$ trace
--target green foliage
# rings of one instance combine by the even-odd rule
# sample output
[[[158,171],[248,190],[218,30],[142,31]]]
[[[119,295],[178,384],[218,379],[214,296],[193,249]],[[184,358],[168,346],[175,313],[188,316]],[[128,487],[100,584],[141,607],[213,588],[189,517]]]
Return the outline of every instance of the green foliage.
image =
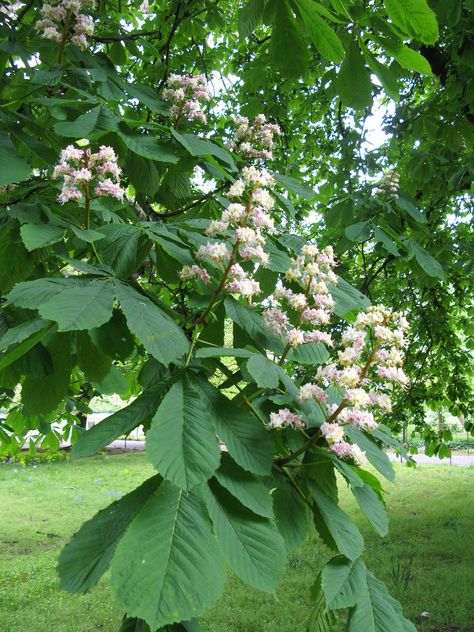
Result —
[[[261,312],[278,279],[285,276],[307,237],[335,247],[342,277],[330,290],[336,306],[330,333],[339,340],[343,318],[350,322],[373,302],[406,307],[416,326],[409,343],[409,370],[414,386],[394,404],[394,427],[430,400],[467,414],[468,358],[473,346],[468,276],[472,271],[472,237],[466,221],[472,169],[469,94],[468,21],[458,2],[450,11],[439,2],[396,0],[375,3],[298,0],[266,0],[178,3],[168,0],[146,12],[131,5],[102,4],[89,8],[97,30],[85,49],[65,43],[71,24],[64,24],[62,44],[40,37],[36,25],[41,9],[32,2],[6,16],[0,35],[0,156],[2,160],[0,242],[0,400],[7,414],[0,428],[1,451],[17,452],[32,429],[50,449],[71,436],[74,456],[89,456],[140,425],[147,436],[147,457],[159,474],[85,524],[63,551],[59,568],[63,587],[73,592],[88,591],[110,566],[114,592],[125,613],[121,630],[199,630],[193,619],[214,603],[224,585],[224,560],[251,586],[274,594],[288,554],[305,540],[311,512],[322,539],[337,555],[316,580],[309,629],[320,632],[332,626],[331,609],[351,608],[348,632],[410,630],[397,604],[359,559],[364,547],[359,530],[339,505],[335,469],[346,479],[365,516],[380,535],[388,533],[382,489],[375,477],[334,456],[319,427],[330,418],[316,402],[302,402],[299,391],[333,355],[330,344],[311,342],[293,347],[268,329]],[[256,272],[262,291],[260,306],[225,290],[232,267],[200,259],[200,248],[216,242],[206,229],[229,203],[228,189],[247,163],[235,148],[228,120],[230,113],[252,117],[263,112],[284,131],[270,163],[276,182],[277,207],[272,211],[277,231],[264,239],[269,261]],[[78,183],[81,200],[58,200],[58,155],[69,144],[96,152],[101,146],[112,147],[118,157],[123,195],[100,196],[86,177]],[[199,70],[213,78],[221,103],[208,111],[210,126],[171,107],[164,89],[170,76]],[[346,436],[389,481],[395,473],[382,445],[401,448],[384,428],[371,435],[348,425]],[[378,103],[397,100],[394,116],[387,110],[387,139],[381,148],[366,149],[363,129],[376,97]],[[124,407],[87,431],[79,430],[93,397],[112,393],[124,397]],[[280,432],[271,429],[272,413],[289,406],[300,421]],[[181,268],[200,262],[202,281],[190,282]],[[399,175],[396,186],[382,170],[394,166]],[[428,383],[421,383],[427,361],[433,371]],[[343,408],[342,393],[327,392]],[[298,328],[302,321],[290,311],[290,323]],[[51,424],[64,421],[61,432]]]

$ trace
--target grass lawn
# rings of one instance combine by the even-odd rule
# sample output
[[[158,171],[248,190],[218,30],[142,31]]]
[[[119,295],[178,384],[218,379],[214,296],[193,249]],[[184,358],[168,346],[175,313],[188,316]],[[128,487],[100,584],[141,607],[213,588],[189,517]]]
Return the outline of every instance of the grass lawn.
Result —
[[[105,578],[91,594],[73,597],[57,591],[55,565],[59,550],[81,523],[122,493],[129,491],[153,471],[142,454],[97,457],[79,461],[25,467],[0,464],[0,632],[116,632],[121,618],[120,609],[113,601]],[[391,518],[390,536],[382,540],[372,531],[359,512],[354,501],[341,485],[342,507],[354,516],[366,539],[366,562],[379,578],[385,581],[390,591],[401,600],[406,615],[414,621],[421,632],[474,632],[474,468],[424,465],[412,470],[397,464],[397,482],[386,486]],[[234,577],[229,578],[225,594],[218,603],[201,621],[206,632],[303,632],[310,609],[308,589],[327,553],[314,534],[301,550],[292,556],[278,594],[278,601],[263,593],[247,587]],[[431,613],[428,619],[420,620],[421,612]]]

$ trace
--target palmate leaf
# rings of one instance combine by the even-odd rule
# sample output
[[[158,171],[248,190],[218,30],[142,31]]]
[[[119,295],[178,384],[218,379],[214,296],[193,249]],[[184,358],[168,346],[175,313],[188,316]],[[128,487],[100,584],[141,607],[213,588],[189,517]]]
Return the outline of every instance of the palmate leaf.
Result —
[[[53,332],[56,327],[55,323],[48,323],[40,319],[28,322],[28,324],[31,329],[34,327],[29,323],[33,323],[44,322],[43,326],[37,331],[17,344],[10,350],[0,354],[0,371],[6,368],[29,351],[48,334]],[[19,325],[6,333],[2,338],[3,344],[4,344],[15,337],[20,337],[24,335],[29,328]],[[10,334],[10,331],[16,330],[20,327],[22,327],[22,331],[15,331],[15,334]],[[22,324],[26,326],[27,322]]]
[[[0,134],[0,160],[2,167],[0,174],[0,186],[22,181],[27,179],[31,173],[32,169],[30,165],[18,155],[16,150],[9,137],[5,134]]]
[[[30,251],[56,243],[62,240],[64,235],[64,228],[50,224],[25,224],[20,228],[20,233],[24,244],[27,250]]]
[[[364,547],[364,541],[358,529],[350,517],[342,511],[334,500],[322,492],[318,492],[315,498],[315,506],[313,510],[316,527],[325,542],[332,548],[334,548],[351,560],[355,560],[362,554]]]
[[[296,0],[296,3],[301,12],[302,18],[309,35],[316,49],[325,59],[336,63],[340,63],[344,57],[344,48],[341,41],[335,32],[325,21],[319,14],[312,0]]]
[[[291,77],[297,77],[303,74],[307,68],[308,60],[308,55],[303,35],[298,24],[295,19],[289,6],[287,0],[272,0],[274,15],[273,28],[270,51],[271,55],[271,60],[274,65],[284,76]]]
[[[345,432],[352,442],[357,443],[362,450],[366,453],[367,458],[378,471],[389,480],[393,481],[395,477],[395,472],[388,456],[374,440],[356,427],[349,425],[345,425]]]
[[[199,382],[189,374],[184,373],[173,385],[164,398],[157,411],[147,437],[147,455],[149,460],[163,477],[182,489],[187,490],[209,479],[218,467],[220,460],[220,452],[217,440],[215,418],[208,406],[206,396]]]
[[[274,518],[272,497],[268,488],[261,479],[246,471],[237,464],[229,455],[224,453],[222,456],[220,467],[215,473],[215,477],[221,486],[225,488],[246,507],[258,515],[268,518]]]
[[[123,621],[121,626],[118,632],[152,632],[151,628],[148,625],[143,619],[126,617]],[[196,621],[191,621],[187,622],[182,622],[165,626],[154,632],[202,632],[202,629]]]
[[[262,355],[255,354],[247,361],[247,370],[255,381],[257,385],[262,388],[277,388],[279,384],[279,372],[277,367],[274,362]]]
[[[286,560],[286,553],[283,540],[273,521],[254,514],[215,481],[211,480],[209,484],[209,491],[206,495],[209,511],[213,524],[214,530],[227,560],[236,574],[244,581],[256,588],[271,593],[275,593],[280,578],[283,572]]]
[[[197,617],[219,597],[223,590],[225,573],[216,540],[212,534],[209,519],[198,489],[185,492],[165,480],[159,487],[132,522],[117,548],[111,564],[111,586],[119,602],[129,616],[144,619],[152,629]]]
[[[294,486],[289,483],[285,480],[279,482],[277,487],[273,494],[275,519],[279,531],[283,537],[287,551],[291,552],[297,549],[303,544],[309,529],[310,517],[308,506]]]
[[[72,367],[71,344],[71,333],[56,333],[47,341],[46,348],[52,361],[52,368],[50,374],[37,377],[27,376],[23,382],[22,391],[22,402],[26,410],[33,416],[49,413],[54,410],[66,396],[69,386]]]
[[[39,306],[39,312],[42,317],[57,322],[59,331],[84,330],[99,327],[108,321],[112,315],[114,299],[114,288],[111,280],[91,280],[84,286],[64,290]]]
[[[366,570],[364,562],[360,559],[353,561],[342,556],[333,557],[324,567],[321,576],[321,581],[322,589],[325,595],[328,610],[335,610],[355,606],[359,599],[364,594],[365,588],[365,580]]]
[[[140,395],[129,405],[106,418],[79,436],[72,449],[72,456],[77,457],[89,456],[97,452],[122,435],[126,435],[136,427],[151,419],[168,388],[168,380],[163,380]]]
[[[358,110],[368,107],[372,104],[372,84],[369,69],[366,67],[364,58],[359,47],[357,40],[350,39],[346,48],[346,56],[339,72],[337,79],[337,85],[339,93],[344,104]]]
[[[388,531],[388,515],[384,505],[376,492],[368,485],[366,483],[362,486],[353,487],[352,491],[361,509],[378,534],[383,537],[387,535]]]
[[[327,612],[325,595],[321,587],[321,575],[318,576],[311,589],[311,596],[314,603],[313,609],[310,616],[307,627],[307,632],[332,632],[334,628],[336,621],[333,613]]]
[[[387,13],[392,22],[404,32],[411,37],[429,45],[435,43],[439,36],[439,31],[435,13],[431,9],[426,0],[384,0]]]
[[[347,632],[416,632],[416,627],[403,617],[402,610],[400,604],[390,596],[384,584],[376,578],[373,574],[366,570],[366,582],[363,593],[359,598],[355,607],[351,610],[347,626]]]
[[[185,335],[175,322],[159,308],[146,297],[127,285],[117,283],[115,287],[117,299],[120,303],[130,329],[142,343],[146,350],[165,365],[178,361],[187,351],[189,347],[189,343]]]
[[[58,569],[60,580],[60,588],[73,593],[86,592],[93,587],[107,570],[118,543],[130,523],[150,496],[156,489],[162,480],[159,475],[155,475],[133,491],[99,512],[91,519],[83,524],[79,531],[72,538],[62,551],[59,558]]]
[[[80,278],[65,278],[61,277],[55,278],[44,278],[17,283],[7,296],[8,302],[17,306],[29,309],[37,309],[43,304],[64,290],[82,287],[88,282]]]
[[[259,419],[255,418],[248,410],[237,406],[209,383],[205,390],[217,424],[217,435],[224,443],[233,459],[244,469],[258,475],[266,475],[270,474],[273,462],[273,445],[270,436]]]

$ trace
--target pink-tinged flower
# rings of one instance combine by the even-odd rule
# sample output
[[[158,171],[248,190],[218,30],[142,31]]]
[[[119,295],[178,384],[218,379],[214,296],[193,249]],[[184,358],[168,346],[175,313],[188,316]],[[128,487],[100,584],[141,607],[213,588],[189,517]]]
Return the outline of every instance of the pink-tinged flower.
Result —
[[[211,236],[218,234],[225,234],[229,226],[228,222],[223,221],[213,220],[210,224],[206,230],[206,235]]]
[[[327,402],[328,396],[322,388],[315,384],[311,383],[308,383],[300,387],[299,396],[300,401],[304,401],[313,400],[319,402]]]
[[[69,201],[74,200],[79,201],[82,197],[82,192],[75,187],[67,186],[63,186],[60,194],[58,200],[60,204],[64,204]]]
[[[329,445],[338,444],[344,441],[344,431],[343,427],[336,423],[330,423],[324,422],[320,428],[320,430]]]
[[[329,324],[330,320],[330,314],[322,309],[305,309],[301,316],[302,322],[306,322],[314,325]]]
[[[301,330],[295,328],[290,330],[286,334],[287,343],[292,347],[294,347],[303,344],[305,341],[304,332]]]
[[[236,228],[235,233],[236,238],[243,244],[251,246],[261,246],[265,243],[265,239],[259,231],[246,226],[243,226]]]
[[[297,414],[293,413],[287,408],[283,408],[276,413],[274,412],[270,414],[270,420],[266,423],[267,428],[272,429],[280,430],[286,427],[291,427],[295,429],[301,430],[305,428],[304,422],[301,416]]]
[[[77,183],[89,182],[92,178],[92,174],[90,170],[85,168],[84,168],[74,171],[71,175],[71,176],[75,181]]]
[[[377,368],[378,376],[385,380],[390,382],[394,382],[399,384],[403,387],[407,387],[409,384],[409,380],[402,368],[396,367],[386,367],[382,366]]]
[[[246,214],[246,209],[242,204],[238,203],[231,203],[227,208],[222,214],[221,220],[228,223],[235,225],[240,223],[245,218]]]
[[[367,462],[367,459],[364,452],[357,446],[344,442],[336,443],[331,445],[329,449],[333,452],[340,458],[344,460],[353,460],[356,465],[360,466]]]
[[[266,211],[272,210],[274,206],[274,199],[266,189],[261,188],[257,188],[252,195],[252,202],[257,205],[261,207]]]
[[[305,331],[305,342],[319,342],[331,347],[334,345],[331,335],[327,332],[318,331],[317,329],[312,331]]]
[[[240,116],[235,118],[235,122],[238,126],[235,132],[236,140],[230,143],[231,149],[245,158],[264,159],[272,159],[273,135],[281,133],[278,125],[267,122],[264,114],[256,116],[252,123],[245,117]]]
[[[370,411],[362,410],[355,408],[344,409],[345,416],[344,420],[348,423],[366,431],[371,432],[377,428],[378,424],[375,420],[373,415]]]
[[[370,405],[370,398],[368,394],[364,389],[360,388],[354,388],[350,389],[346,389],[344,396],[348,403],[350,405],[358,407],[365,407]]]
[[[172,119],[177,120],[183,115],[189,120],[198,120],[202,122],[206,122],[206,115],[202,112],[200,101],[206,102],[210,100],[211,96],[207,86],[205,75],[184,75],[182,76],[173,74],[168,78],[167,85],[162,94],[164,99],[172,102],[170,113]]]
[[[300,311],[305,309],[307,305],[307,299],[305,295],[301,293],[296,294],[288,292],[286,297],[289,305],[296,311]]]
[[[235,279],[227,283],[226,288],[230,293],[235,293],[247,298],[251,298],[255,295],[261,294],[261,291],[259,283],[251,279]]]
[[[284,333],[289,322],[287,315],[281,310],[277,309],[269,309],[263,312],[263,318],[266,325],[274,334],[280,335]]]
[[[264,266],[268,265],[270,261],[269,255],[265,252],[261,246],[245,246],[239,249],[240,256],[245,260],[251,260],[259,262]]]
[[[124,192],[120,185],[114,182],[110,179],[106,179],[98,182],[94,190],[96,197],[105,197],[109,196],[117,199],[122,202],[124,197]]]
[[[392,405],[390,397],[386,394],[382,393],[378,393],[374,391],[369,391],[369,396],[372,406],[376,406],[387,412],[392,412]]]
[[[227,197],[231,199],[241,198],[245,191],[245,184],[246,183],[241,180],[237,180],[232,184],[227,193]]]
[[[201,245],[196,254],[196,258],[203,260],[207,260],[212,261],[216,263],[226,263],[230,257],[230,253],[226,246],[226,244],[221,242],[213,243],[208,242],[206,245]]]
[[[196,279],[200,280],[206,284],[210,283],[210,275],[206,269],[197,265],[190,266],[184,266],[180,272],[180,276],[183,280]]]
[[[275,224],[273,218],[269,214],[264,212],[261,208],[258,207],[251,209],[251,219],[253,224],[255,228],[260,228],[265,230],[270,233],[273,233],[275,229]]]

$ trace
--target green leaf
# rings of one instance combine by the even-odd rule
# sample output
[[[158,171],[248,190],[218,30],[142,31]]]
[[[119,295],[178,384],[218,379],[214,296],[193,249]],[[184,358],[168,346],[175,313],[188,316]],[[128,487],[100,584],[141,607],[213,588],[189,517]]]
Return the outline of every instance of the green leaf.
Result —
[[[421,41],[425,44],[432,45],[438,40],[439,34],[438,25],[435,14],[429,6],[426,0],[384,0],[388,16],[392,22],[411,38]]]
[[[254,354],[254,352],[244,349],[237,348],[217,347],[210,347],[208,348],[200,348],[196,353],[196,358],[202,358],[200,359],[219,357],[230,357],[247,358],[251,358]]]
[[[356,311],[367,309],[371,304],[368,298],[359,291],[344,280],[339,277],[337,286],[330,286],[330,291],[335,303],[335,314],[341,317],[345,317],[350,311],[358,310]]]
[[[367,48],[364,49],[366,60],[370,68],[375,74],[381,82],[382,86],[389,97],[396,101],[399,99],[398,77],[389,66],[378,61],[375,55],[370,52]]]
[[[250,374],[255,381],[258,387],[263,388],[269,388],[273,389],[278,387],[279,381],[279,373],[278,368],[275,363],[262,355],[254,354],[247,362],[247,368]]]
[[[320,521],[321,519],[335,543],[339,552],[351,560],[355,560],[362,554],[364,547],[364,542],[360,533],[351,518],[340,509],[336,502],[324,493],[320,491],[314,496],[318,511],[315,512],[315,521],[316,527],[319,531]]]
[[[126,617],[122,622],[119,632],[151,632],[151,630],[147,623],[143,619],[133,618]]]
[[[388,531],[388,517],[387,512],[383,503],[380,499],[378,495],[369,485],[366,484],[362,486],[353,487],[352,491],[361,509],[371,524],[380,536],[383,537],[387,535]]]
[[[311,589],[311,595],[314,605],[308,623],[307,632],[332,632],[336,624],[336,620],[333,613],[327,612],[326,601],[321,585],[321,576],[320,573]]]
[[[64,229],[58,226],[47,224],[24,224],[20,230],[21,236],[27,250],[32,251],[58,242],[62,240],[64,235]]]
[[[345,430],[346,435],[366,453],[367,458],[378,471],[389,480],[393,481],[395,477],[395,474],[392,463],[387,455],[373,439],[354,426],[346,425]]]
[[[337,78],[337,89],[344,105],[350,106],[357,110],[366,108],[372,106],[372,84],[369,71],[365,64],[364,58],[360,50],[357,40],[351,39],[346,48],[346,55]]]
[[[7,367],[31,350],[32,348],[48,334],[53,331],[56,325],[52,323],[45,323],[40,321],[44,323],[43,327],[37,332],[25,339],[24,339],[12,349],[4,354],[0,354],[0,371]],[[16,327],[8,332],[2,337],[1,342],[6,346],[5,341],[7,342],[16,336],[21,337],[25,334],[28,329],[25,322],[22,331],[18,330],[14,335],[13,330],[19,329]],[[39,321],[31,321],[35,323]]]
[[[101,227],[98,232],[105,236],[96,247],[98,252],[105,264],[109,265],[116,275],[123,279],[127,279],[134,274],[141,265],[146,257],[151,246],[151,244],[138,226],[126,224],[110,224]]]
[[[72,225],[70,228],[76,236],[83,241],[88,243],[92,243],[99,240],[104,239],[104,234],[95,230],[87,229],[82,229]]]
[[[274,594],[285,566],[286,554],[283,540],[273,521],[256,515],[244,506],[223,488],[214,481],[209,481],[210,492],[206,495],[209,510],[215,533],[226,558],[236,575],[253,587]]]
[[[71,540],[63,549],[59,557],[58,570],[60,581],[60,588],[71,593],[85,593],[97,584],[100,578],[108,569],[118,543],[132,521],[162,480],[159,475],[155,475],[130,493],[98,512],[94,517],[83,524],[77,533],[73,535]]]
[[[147,298],[128,286],[116,283],[116,294],[126,318],[130,329],[142,343],[145,349],[165,365],[178,361],[188,351],[189,343],[185,335],[174,321]]]
[[[231,296],[227,296],[224,301],[224,304],[227,315],[232,321],[242,329],[256,342],[262,346],[268,348],[277,353],[283,352],[283,344],[281,340],[275,336],[271,336],[267,332],[262,316],[254,311],[245,306]]]
[[[314,343],[305,343],[292,348],[288,355],[288,360],[295,361],[306,366],[314,366],[325,363],[329,356],[329,352],[323,343],[312,342]]]
[[[117,548],[111,564],[111,586],[119,602],[129,616],[143,618],[153,630],[159,627],[198,616],[215,602],[222,592],[225,579],[225,572],[215,539],[212,535],[208,515],[197,490],[186,493],[165,480],[159,487],[132,522]]]
[[[168,387],[168,381],[164,380],[141,394],[129,405],[107,417],[79,436],[72,449],[72,456],[77,457],[89,456],[100,450],[119,437],[127,434],[136,427],[150,420],[154,414]]]
[[[358,242],[366,241],[369,237],[370,233],[370,221],[362,221],[364,222],[359,222],[350,226],[345,229],[345,234],[351,241]]]
[[[184,373],[180,379],[173,385],[164,398],[155,415],[150,429],[147,435],[147,455],[149,460],[163,477],[182,489],[187,490],[208,480],[219,466],[220,452],[216,435],[216,423],[213,415],[209,413],[207,398],[198,381]]]
[[[272,64],[285,76],[292,77],[300,77],[306,70],[308,62],[308,54],[304,39],[298,24],[297,23],[286,0],[278,0],[273,3],[274,17],[270,51]]]
[[[73,121],[68,121],[56,123],[53,127],[56,133],[62,136],[71,138],[80,139],[88,137],[95,128],[97,124],[99,115],[101,111],[101,106],[99,105],[88,112],[79,116]]]
[[[400,256],[399,251],[394,241],[379,227],[375,226],[374,229],[374,237],[375,241],[378,241],[382,243],[384,247],[387,251],[395,256]]]
[[[23,181],[27,179],[30,176],[32,169],[30,165],[18,155],[16,150],[9,137],[5,134],[0,134],[0,162],[2,166],[0,173],[0,186]]]
[[[89,382],[101,382],[109,372],[111,367],[112,358],[100,351],[93,342],[87,332],[80,331],[76,337],[77,363]]]
[[[16,284],[7,296],[8,302],[17,306],[29,309],[37,309],[43,304],[53,298],[66,289],[76,289],[82,287],[87,282],[82,279],[76,278],[42,278],[31,281],[27,281]]]
[[[314,190],[310,187],[305,185],[299,180],[291,176],[282,175],[271,171],[273,178],[282,185],[286,189],[293,192],[302,197],[312,202],[316,194]]]
[[[43,330],[52,325],[43,319],[33,319],[35,320],[30,320],[9,328],[4,335],[0,337],[0,350],[6,349],[13,344],[19,344],[38,332]]]
[[[249,0],[239,13],[238,18],[238,28],[240,37],[249,37],[255,30],[260,23],[262,19],[265,7],[265,0]]]
[[[296,3],[300,10],[303,21],[310,37],[316,49],[326,60],[339,63],[344,59],[344,48],[341,41],[335,32],[321,17],[312,0],[296,0]]]
[[[57,322],[59,331],[85,330],[101,326],[111,318],[113,309],[114,295],[114,290],[111,280],[91,280],[85,286],[64,290],[49,300],[40,305],[39,312],[42,317]]]
[[[214,156],[219,160],[224,163],[234,171],[237,170],[233,157],[229,152],[216,144],[210,141],[191,134],[179,134],[174,128],[170,128],[171,133],[180,144],[189,152],[191,156]]]
[[[222,456],[220,467],[215,473],[215,477],[221,486],[225,488],[246,507],[258,515],[268,518],[274,518],[272,502],[272,497],[269,490],[260,478],[256,477],[239,466],[229,455],[224,453]]]
[[[321,577],[321,583],[323,591],[325,595],[328,610],[335,610],[355,606],[359,599],[364,593],[366,570],[364,562],[360,559],[353,561],[342,556],[338,556],[333,558],[324,566]]]
[[[376,37],[375,39],[379,42],[386,52],[394,58],[402,68],[410,70],[422,74],[429,75],[433,74],[430,64],[426,58],[417,51],[398,41],[392,40],[385,38]]]
[[[366,582],[364,593],[360,596],[356,605],[350,612],[347,627],[347,632],[407,632],[412,629],[415,632],[416,628],[401,615],[401,608],[398,603],[389,594],[384,584],[378,580],[366,569]],[[404,627],[406,622],[410,627]]]
[[[265,429],[262,423],[245,409],[237,407],[234,403],[214,388],[209,388],[208,397],[212,403],[217,425],[217,434],[223,442],[234,460],[244,469],[258,475],[268,475],[271,471],[273,460],[273,445],[270,435]]]
[[[398,196],[396,203],[398,207],[404,210],[416,221],[420,223],[426,224],[427,220],[425,216],[417,209],[411,201],[404,197]]]
[[[273,494],[274,508],[275,517],[277,526],[285,542],[286,548],[288,552],[292,552],[303,545],[309,529],[309,511],[308,506],[294,486],[283,480],[277,487]]]
[[[51,373],[40,377],[25,376],[22,388],[22,402],[26,410],[33,416],[42,415],[53,411],[64,399],[68,391],[72,366],[71,347],[71,335],[67,333],[57,334],[52,335],[45,346],[50,356],[52,366]]]
[[[177,163],[180,158],[171,145],[160,142],[155,137],[142,135],[134,135],[118,132],[118,134],[129,150],[138,155],[151,160],[168,163]]]
[[[433,257],[421,246],[412,240],[408,240],[407,244],[415,256],[416,260],[422,269],[430,276],[444,280],[445,278],[445,274],[444,270],[438,261]]]

